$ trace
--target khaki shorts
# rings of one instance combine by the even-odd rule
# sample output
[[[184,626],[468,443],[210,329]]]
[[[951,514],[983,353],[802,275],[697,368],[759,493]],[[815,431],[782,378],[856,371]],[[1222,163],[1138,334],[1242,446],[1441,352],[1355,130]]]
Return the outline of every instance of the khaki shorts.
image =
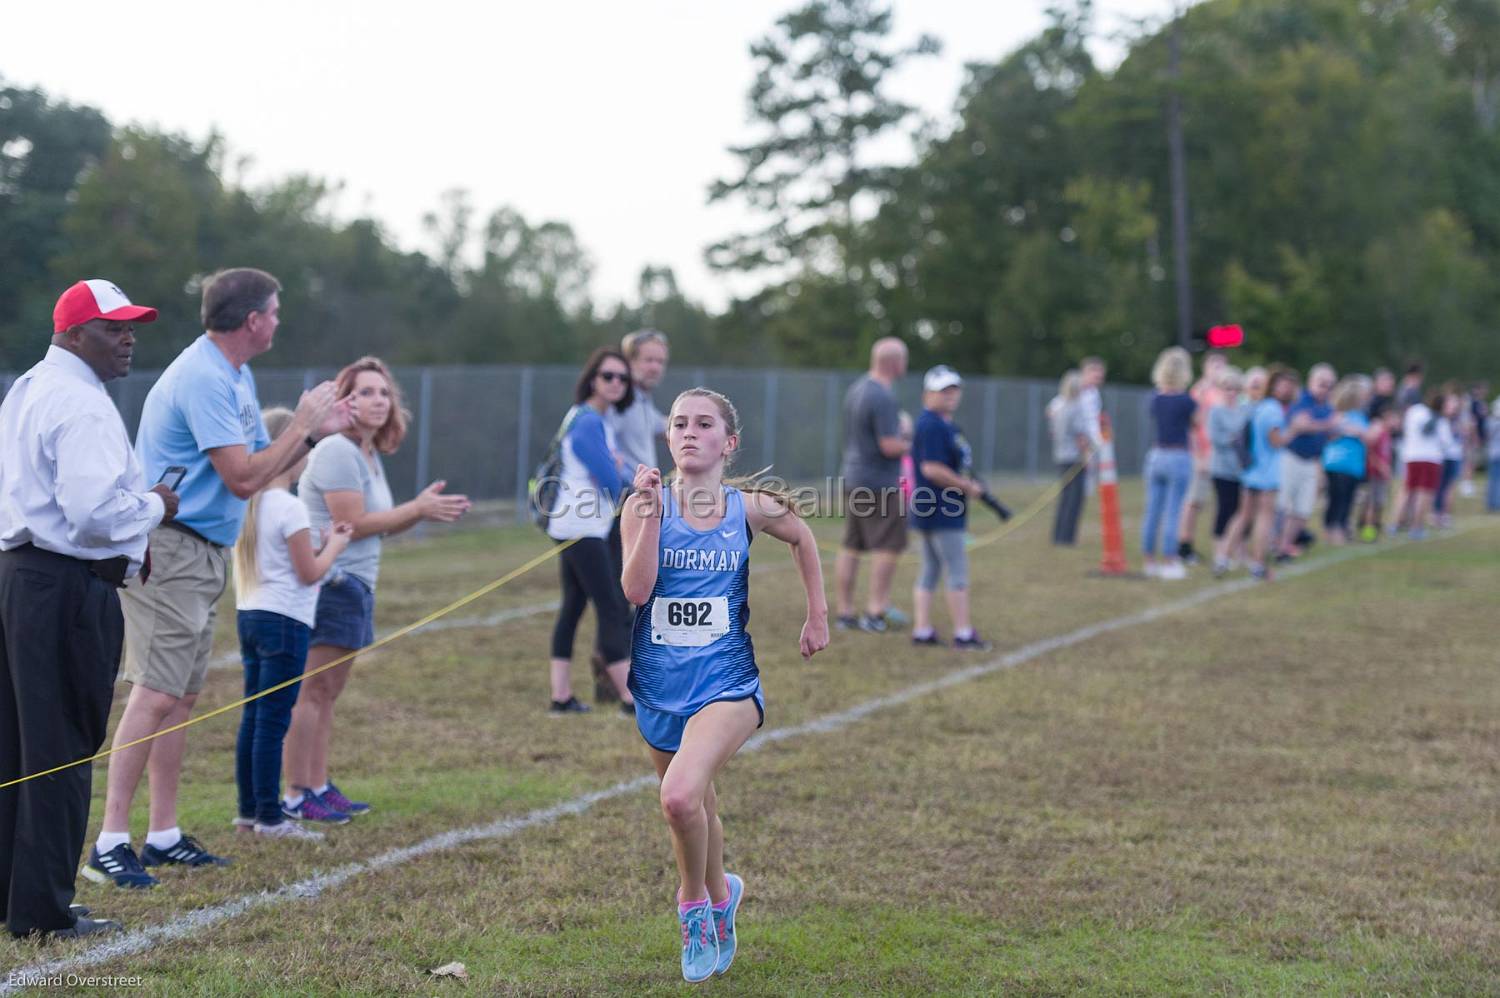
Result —
[[[226,550],[171,528],[159,528],[150,535],[151,574],[147,584],[133,578],[120,594],[125,626],[124,678],[131,683],[177,697],[201,691],[212,647],[217,604],[227,585]]]
[[[876,490],[857,488],[845,493],[845,528],[842,545],[846,549],[860,552],[871,551],[902,552],[906,546],[907,518],[904,498],[899,488]]]
[[[1299,519],[1306,520],[1311,518],[1317,501],[1322,477],[1321,461],[1317,459],[1303,459],[1287,451],[1281,455],[1280,480],[1276,509]]]

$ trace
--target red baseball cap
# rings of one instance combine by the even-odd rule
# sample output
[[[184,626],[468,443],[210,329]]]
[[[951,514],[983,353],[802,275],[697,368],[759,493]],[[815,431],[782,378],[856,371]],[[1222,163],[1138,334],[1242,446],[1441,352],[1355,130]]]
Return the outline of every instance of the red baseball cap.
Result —
[[[77,282],[61,295],[54,308],[54,333],[60,333],[71,327],[99,318],[116,321],[153,322],[159,316],[156,308],[133,305],[120,289],[109,280],[91,279]]]

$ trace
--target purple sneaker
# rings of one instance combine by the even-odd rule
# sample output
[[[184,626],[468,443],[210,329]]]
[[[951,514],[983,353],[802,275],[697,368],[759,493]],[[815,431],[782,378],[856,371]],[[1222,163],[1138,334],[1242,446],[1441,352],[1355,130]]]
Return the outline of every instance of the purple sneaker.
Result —
[[[370,803],[350,800],[341,792],[333,782],[329,781],[327,791],[320,795],[322,802],[332,810],[354,816],[366,813],[372,809]]]
[[[346,813],[335,810],[329,807],[316,795],[309,791],[303,791],[303,799],[295,808],[287,806],[283,800],[282,813],[288,818],[301,821],[314,821],[332,824],[342,824],[350,822],[350,816]]]

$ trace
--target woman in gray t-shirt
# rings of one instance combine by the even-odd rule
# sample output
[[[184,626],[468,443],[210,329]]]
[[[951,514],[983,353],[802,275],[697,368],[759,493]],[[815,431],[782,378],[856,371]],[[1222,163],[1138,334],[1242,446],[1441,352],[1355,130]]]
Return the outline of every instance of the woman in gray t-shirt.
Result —
[[[353,397],[353,424],[346,432],[323,439],[314,449],[297,487],[315,533],[324,532],[333,521],[353,523],[353,540],[336,561],[321,589],[305,670],[311,673],[340,659],[347,660],[303,681],[285,743],[284,759],[288,782],[285,811],[300,819],[339,822],[370,809],[368,804],[349,800],[328,778],[328,761],[334,706],[353,665],[352,653],[374,641],[373,613],[382,537],[403,531],[422,521],[453,522],[471,505],[466,496],[442,494],[445,482],[435,481],[410,501],[395,506],[380,455],[394,453],[404,438],[408,415],[402,408],[399,387],[384,362],[367,356],[342,370],[336,382],[338,398]]]

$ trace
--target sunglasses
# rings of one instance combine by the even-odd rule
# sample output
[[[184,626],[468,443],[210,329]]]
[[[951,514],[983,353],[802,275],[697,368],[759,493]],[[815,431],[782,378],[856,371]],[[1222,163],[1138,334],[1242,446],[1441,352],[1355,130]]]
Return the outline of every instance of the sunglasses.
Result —
[[[598,378],[606,382],[610,382],[617,381],[623,383],[629,381],[629,374],[621,372],[602,371],[597,374]]]

